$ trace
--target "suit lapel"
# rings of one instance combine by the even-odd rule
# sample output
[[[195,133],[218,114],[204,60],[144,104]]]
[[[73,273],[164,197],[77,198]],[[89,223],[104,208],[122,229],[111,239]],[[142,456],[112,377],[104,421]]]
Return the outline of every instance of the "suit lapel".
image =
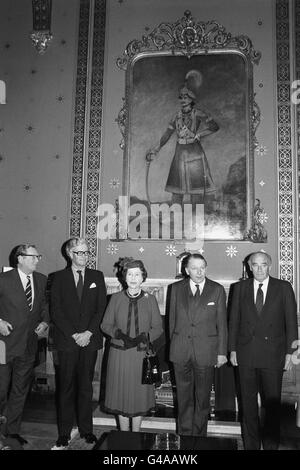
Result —
[[[266,295],[265,301],[260,315],[261,316],[263,315],[265,311],[268,311],[268,309],[272,300],[273,299],[274,299],[276,292],[276,286],[275,286],[272,278],[270,276],[267,290]]]
[[[66,282],[66,291],[71,293],[72,297],[73,297],[77,307],[79,308],[79,300],[76,287],[75,281],[73,273],[72,268],[68,268],[65,270]]]
[[[88,294],[92,279],[92,272],[90,269],[86,268],[85,271],[84,280],[83,291],[81,301],[81,305],[82,307],[85,303],[87,299]]]
[[[207,307],[208,302],[211,300],[214,287],[213,285],[208,278],[206,278],[203,290],[199,300],[198,311],[194,313],[194,323],[197,323],[197,319],[199,322],[201,319],[201,315],[200,317],[199,313],[204,311]]]
[[[208,278],[206,278],[204,286],[202,293],[200,297],[200,308],[202,308],[207,305],[208,302],[210,297],[213,290],[213,286]]]
[[[188,309],[189,301],[189,296],[190,292],[189,279],[186,279],[186,280],[182,282],[181,293],[181,298],[180,305],[183,310],[185,310],[185,312],[188,318],[191,320],[191,319],[189,315],[189,307]]]
[[[37,277],[34,272],[33,275],[33,281],[34,297],[33,301],[32,310],[32,312],[37,304],[38,299],[40,295],[40,288],[39,284],[37,280]]]

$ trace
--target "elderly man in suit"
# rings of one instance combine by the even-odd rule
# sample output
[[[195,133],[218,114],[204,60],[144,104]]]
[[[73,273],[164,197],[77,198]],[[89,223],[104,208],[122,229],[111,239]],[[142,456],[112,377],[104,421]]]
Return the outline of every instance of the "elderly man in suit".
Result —
[[[272,262],[271,258],[266,252],[254,252],[249,259],[249,265],[254,277],[240,282],[235,285],[230,312],[229,335],[230,362],[239,369],[239,373],[242,407],[242,431],[245,450],[260,450],[262,441],[263,449],[272,450],[278,449],[280,434],[280,406],[283,371],[291,369],[292,365],[293,342],[298,339],[297,326],[296,302],[292,287],[289,282],[269,276]],[[265,420],[263,429],[260,428],[258,405],[258,391],[260,395],[262,406],[265,411]]]
[[[92,401],[93,391],[92,384],[97,356],[97,351],[103,346],[103,339],[100,330],[100,326],[106,305],[106,289],[103,275],[101,271],[86,268],[88,262],[89,250],[87,242],[81,238],[71,238],[66,245],[66,252],[71,261],[71,267],[65,269],[54,274],[51,290],[51,315],[54,326],[54,346],[58,352],[58,382],[59,386],[58,401],[58,424],[59,436],[53,450],[65,450],[69,444],[71,432],[74,422],[75,410],[77,415],[77,422],[80,435],[88,443],[96,442],[96,438],[93,433],[92,412]]]
[[[0,274],[0,338],[4,352],[0,366],[0,415],[5,417],[6,424],[5,435],[16,440],[22,445],[28,442],[19,434],[24,406],[28,391],[31,383],[37,349],[38,339],[47,329],[49,320],[48,307],[46,299],[46,292],[47,278],[43,274],[36,272],[37,265],[41,257],[34,244],[22,244],[15,248],[15,258],[16,268]]]
[[[169,316],[170,350],[170,359],[174,365],[178,406],[178,433],[183,436],[206,436],[208,418],[210,406],[210,392],[212,386],[215,366],[219,367],[227,362],[227,328],[226,299],[224,287],[206,277],[207,263],[204,257],[199,254],[189,254],[187,260],[185,271],[190,277],[172,285]]]

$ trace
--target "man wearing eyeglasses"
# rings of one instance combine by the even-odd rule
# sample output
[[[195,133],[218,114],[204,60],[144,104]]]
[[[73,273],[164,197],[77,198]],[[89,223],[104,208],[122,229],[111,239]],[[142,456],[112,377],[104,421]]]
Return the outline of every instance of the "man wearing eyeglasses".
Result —
[[[28,442],[19,434],[23,410],[27,394],[31,383],[38,342],[38,338],[44,334],[48,327],[49,316],[46,298],[46,291],[47,277],[36,271],[38,263],[41,258],[35,246],[31,244],[21,244],[14,251],[14,255],[16,268],[0,274],[0,337],[3,353],[0,359],[0,415],[4,432],[7,437],[16,439],[22,445]]]
[[[55,273],[51,289],[51,315],[54,326],[54,346],[57,350],[59,363],[58,369],[59,389],[58,426],[59,436],[53,450],[62,450],[68,447],[72,428],[77,414],[77,423],[80,435],[89,445],[97,441],[93,433],[92,412],[92,401],[93,391],[92,384],[98,349],[102,348],[103,340],[100,330],[100,326],[106,305],[106,289],[103,275],[101,271],[87,268],[89,257],[89,248],[84,238],[71,238],[66,245],[66,252],[71,262],[71,267]]]

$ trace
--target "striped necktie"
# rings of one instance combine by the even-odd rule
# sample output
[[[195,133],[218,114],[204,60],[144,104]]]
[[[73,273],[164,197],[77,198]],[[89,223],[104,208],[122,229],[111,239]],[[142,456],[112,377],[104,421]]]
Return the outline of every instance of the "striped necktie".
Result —
[[[25,290],[25,293],[29,309],[32,310],[32,293],[31,280],[29,275],[27,275],[27,282]]]

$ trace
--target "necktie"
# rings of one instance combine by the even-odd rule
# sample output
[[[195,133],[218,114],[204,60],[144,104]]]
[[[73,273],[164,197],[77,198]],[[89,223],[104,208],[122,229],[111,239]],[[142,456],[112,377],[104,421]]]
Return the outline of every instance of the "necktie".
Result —
[[[79,276],[78,282],[77,285],[77,292],[79,300],[81,300],[83,289],[83,281],[82,272],[83,271],[79,270],[77,272]]]
[[[196,287],[195,298],[199,298],[200,297],[200,293],[199,284],[196,284]]]
[[[262,283],[260,283],[257,291],[256,300],[256,305],[257,313],[260,315],[261,312],[263,307],[263,298]]]
[[[31,310],[32,308],[32,290],[30,277],[28,274],[27,278],[27,282],[25,290],[25,293],[29,309]]]

